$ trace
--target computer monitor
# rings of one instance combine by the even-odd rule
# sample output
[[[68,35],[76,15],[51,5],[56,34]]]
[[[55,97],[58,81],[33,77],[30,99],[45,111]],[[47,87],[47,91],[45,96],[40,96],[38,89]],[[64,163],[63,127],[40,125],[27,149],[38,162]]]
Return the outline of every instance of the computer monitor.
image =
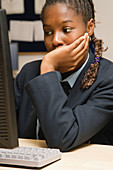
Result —
[[[10,51],[8,35],[8,31],[7,20],[6,11],[2,9],[0,9],[0,148],[13,148],[18,146],[18,139],[17,126],[16,113],[15,104],[14,93],[13,82],[12,69]]]

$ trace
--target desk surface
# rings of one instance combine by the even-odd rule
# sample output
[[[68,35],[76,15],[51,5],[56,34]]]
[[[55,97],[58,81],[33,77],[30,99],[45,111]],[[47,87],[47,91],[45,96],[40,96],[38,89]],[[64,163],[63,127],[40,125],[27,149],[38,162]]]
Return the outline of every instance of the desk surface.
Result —
[[[94,145],[85,145],[76,149],[73,151],[65,153],[62,153],[62,159],[44,168],[41,169],[46,170],[113,170],[113,146],[100,145],[96,145],[92,144]],[[20,146],[39,147],[47,147],[45,141],[33,140],[23,139],[19,139],[19,142]],[[2,167],[0,164],[0,170],[30,170],[30,168],[24,169],[25,168]]]

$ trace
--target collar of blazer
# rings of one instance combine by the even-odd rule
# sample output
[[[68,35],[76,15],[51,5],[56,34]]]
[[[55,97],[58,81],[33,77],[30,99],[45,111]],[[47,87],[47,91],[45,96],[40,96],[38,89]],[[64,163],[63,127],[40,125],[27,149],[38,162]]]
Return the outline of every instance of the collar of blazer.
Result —
[[[86,72],[89,68],[91,64],[92,62],[93,64],[94,59],[94,55],[90,50],[89,55],[89,59],[86,65],[78,77],[77,80],[74,85],[68,97],[68,100],[67,105],[72,108],[73,108],[77,105],[82,103],[81,102],[83,98],[83,97],[86,93],[87,90],[88,92],[88,89],[84,90],[80,87],[81,83],[82,80]]]

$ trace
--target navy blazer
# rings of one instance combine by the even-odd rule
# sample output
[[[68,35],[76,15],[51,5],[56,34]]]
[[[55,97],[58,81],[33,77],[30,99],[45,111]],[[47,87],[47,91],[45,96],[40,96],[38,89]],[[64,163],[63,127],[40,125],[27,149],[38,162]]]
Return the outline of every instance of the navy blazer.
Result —
[[[72,149],[88,141],[90,139],[91,143],[106,144],[113,145],[113,63],[107,59],[101,58],[97,77],[94,83],[89,89],[83,90],[80,85],[83,78],[90,65],[94,60],[94,56],[90,51],[90,56],[88,61],[85,67],[82,71],[70,92],[69,97],[65,94],[57,76],[56,72],[51,72],[41,75],[40,74],[40,67],[41,61],[36,61],[26,64],[16,78],[14,82],[16,103],[17,114],[18,122],[18,131],[19,137],[26,138],[36,138],[36,122],[38,118],[48,146],[51,147],[58,148],[62,151],[67,151]]]

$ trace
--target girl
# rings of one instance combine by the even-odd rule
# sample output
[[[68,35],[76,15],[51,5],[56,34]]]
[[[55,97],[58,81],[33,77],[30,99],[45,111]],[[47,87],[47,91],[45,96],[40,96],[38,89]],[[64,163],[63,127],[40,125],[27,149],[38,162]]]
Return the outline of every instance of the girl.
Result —
[[[62,151],[68,151],[84,143],[89,143],[87,142],[102,144],[113,144],[113,67],[113,63],[101,57],[103,50],[101,41],[97,39],[94,34],[95,19],[94,6],[92,0],[47,0],[42,10],[41,19],[43,24],[45,45],[48,52],[44,57],[42,61],[37,61],[26,64],[18,75],[15,80],[15,93],[17,109],[18,125],[19,137],[45,139],[47,143],[48,147],[58,148]],[[70,88],[67,95],[62,87],[61,82],[65,82],[67,81]],[[89,39],[93,45],[91,50],[89,47]]]

